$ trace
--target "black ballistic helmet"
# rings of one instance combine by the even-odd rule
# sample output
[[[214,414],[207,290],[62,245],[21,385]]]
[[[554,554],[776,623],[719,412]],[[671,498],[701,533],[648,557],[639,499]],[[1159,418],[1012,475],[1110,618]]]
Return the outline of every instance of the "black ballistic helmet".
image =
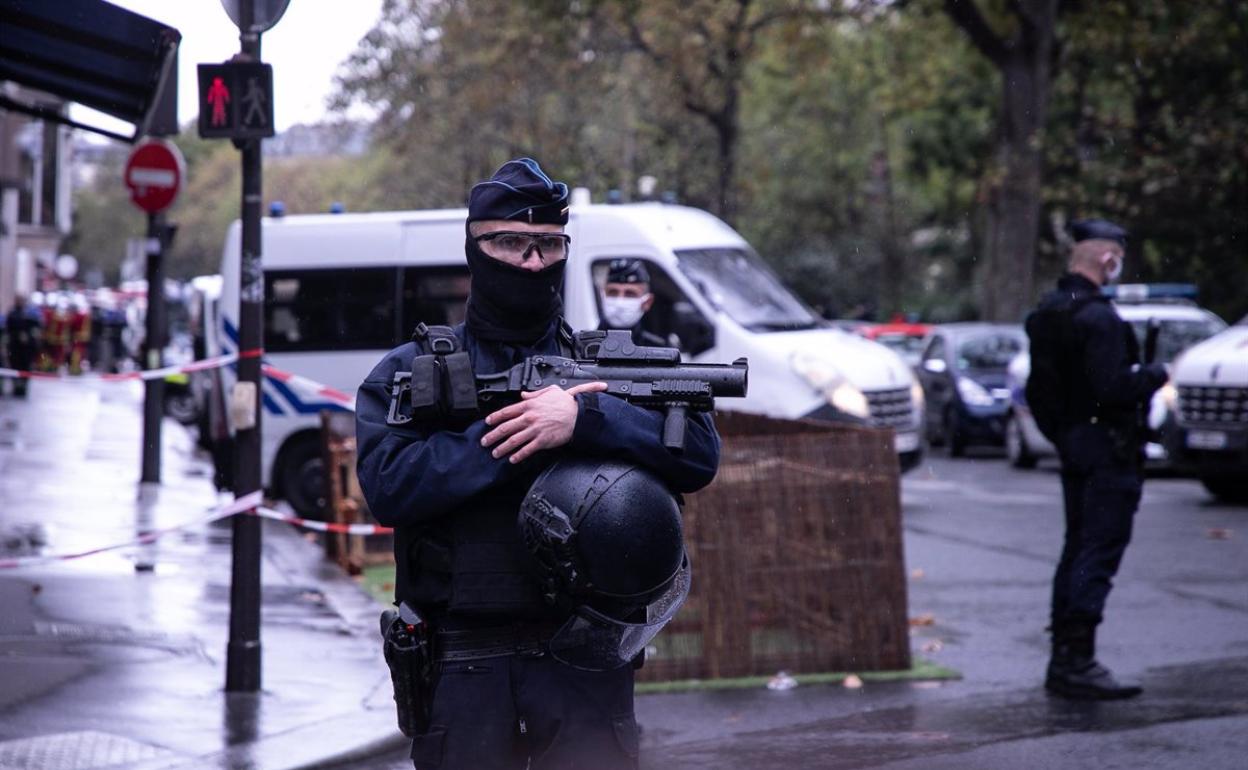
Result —
[[[574,615],[551,642],[551,654],[572,666],[596,670],[615,668],[632,660],[669,620],[686,597],[689,587],[689,567],[684,548],[679,505],[664,483],[642,468],[620,462],[588,459],[562,459],[538,476],[520,507],[519,524],[523,540],[535,559],[537,574],[548,602],[568,608]]]

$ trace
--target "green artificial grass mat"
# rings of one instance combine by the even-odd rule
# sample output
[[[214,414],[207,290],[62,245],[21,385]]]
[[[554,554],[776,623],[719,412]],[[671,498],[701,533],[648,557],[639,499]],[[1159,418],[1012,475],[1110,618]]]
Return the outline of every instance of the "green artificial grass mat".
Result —
[[[911,669],[891,671],[833,672],[797,674],[792,675],[799,685],[828,684],[839,684],[853,672],[865,683],[878,682],[938,680],[953,680],[962,678],[960,672],[915,656]],[[743,677],[715,679],[692,679],[663,682],[639,682],[634,686],[637,694],[669,693],[702,690],[764,688],[771,677],[767,676]]]

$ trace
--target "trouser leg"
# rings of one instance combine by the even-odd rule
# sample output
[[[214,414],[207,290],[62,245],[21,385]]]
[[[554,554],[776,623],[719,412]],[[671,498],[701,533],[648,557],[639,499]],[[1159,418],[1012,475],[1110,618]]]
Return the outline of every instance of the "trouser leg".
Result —
[[[1080,547],[1070,567],[1069,597],[1064,616],[1068,622],[1095,625],[1101,621],[1107,597],[1131,536],[1133,520],[1141,497],[1142,481],[1140,473],[1134,469],[1112,467],[1095,469],[1089,476],[1083,490],[1083,522]]]
[[[413,739],[411,756],[416,770],[524,770],[527,760],[519,736],[518,723],[513,696],[509,657],[496,657],[477,661],[441,664],[435,681],[428,732]]]
[[[1063,548],[1054,574],[1051,601],[1050,625],[1055,628],[1064,618],[1070,601],[1071,587],[1071,567],[1081,546],[1082,536],[1084,491],[1087,478],[1084,474],[1063,470],[1061,477],[1064,504],[1065,530]]]
[[[630,665],[608,672],[588,672],[574,669],[548,657],[515,659],[518,707],[526,725],[526,736],[532,756],[531,770],[576,770],[583,767],[598,770],[637,770],[638,734],[633,705],[634,668]]]

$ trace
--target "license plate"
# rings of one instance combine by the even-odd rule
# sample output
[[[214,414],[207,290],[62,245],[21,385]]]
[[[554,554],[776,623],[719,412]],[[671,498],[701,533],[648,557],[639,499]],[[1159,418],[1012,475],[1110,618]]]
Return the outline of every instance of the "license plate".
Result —
[[[895,437],[895,445],[896,451],[900,453],[913,451],[919,448],[919,435],[915,432],[909,432],[905,433],[897,433]]]
[[[1212,450],[1218,450],[1226,448],[1227,444],[1227,433],[1219,431],[1193,430],[1187,432],[1186,441],[1186,445],[1190,448]]]

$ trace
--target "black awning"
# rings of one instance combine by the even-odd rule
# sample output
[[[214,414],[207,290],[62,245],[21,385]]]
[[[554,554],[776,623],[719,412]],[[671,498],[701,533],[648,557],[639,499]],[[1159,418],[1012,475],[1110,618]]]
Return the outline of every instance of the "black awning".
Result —
[[[181,34],[174,28],[100,0],[0,0],[0,81],[7,80],[66,99],[136,125],[136,136],[146,133],[164,89],[177,87],[173,65]],[[5,98],[5,106],[20,109],[24,106]],[[38,105],[29,105],[29,112],[44,113]]]

